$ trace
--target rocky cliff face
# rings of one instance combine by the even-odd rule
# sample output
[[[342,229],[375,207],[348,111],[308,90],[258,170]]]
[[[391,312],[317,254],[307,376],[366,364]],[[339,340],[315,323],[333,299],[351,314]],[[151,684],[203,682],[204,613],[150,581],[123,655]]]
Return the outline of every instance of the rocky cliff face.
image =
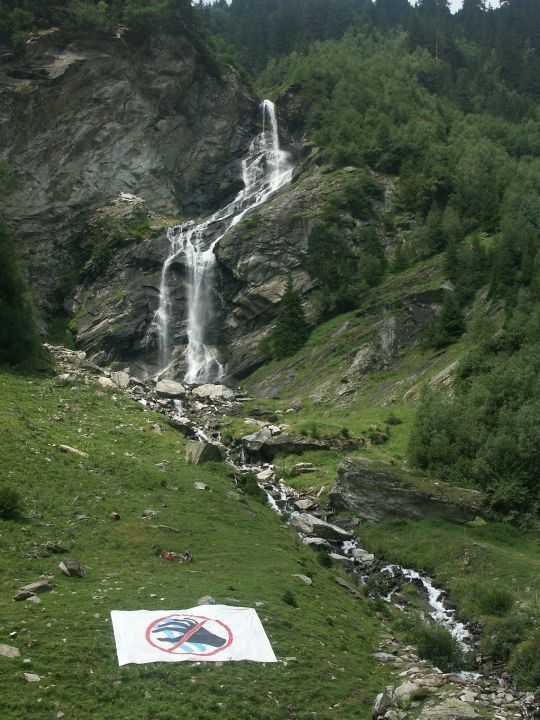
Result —
[[[59,32],[52,32],[32,42],[24,62],[8,58],[0,67],[0,159],[10,164],[14,186],[3,211],[15,232],[30,275],[37,303],[51,315],[79,282],[80,262],[88,260],[89,252],[81,253],[87,240],[87,223],[98,208],[109,205],[123,192],[141,196],[148,212],[170,215],[204,213],[229,199],[239,189],[239,163],[252,136],[257,120],[257,105],[233,68],[221,68],[221,77],[187,38],[158,37],[142,48],[125,38],[99,39],[68,43]],[[126,263],[117,258],[117,266],[126,276],[125,293],[155,284],[161,261],[161,237],[154,246],[138,244]],[[95,287],[94,300],[98,301],[101,287]],[[105,283],[108,268],[104,268],[100,280]]]
[[[315,163],[306,161],[289,187],[283,190],[257,212],[249,216],[224,237],[216,250],[221,274],[223,304],[227,311],[224,315],[224,347],[226,348],[229,372],[236,377],[243,377],[267,359],[261,343],[270,332],[276,317],[278,305],[284,293],[289,274],[292,278],[295,289],[301,294],[308,319],[316,320],[313,293],[317,285],[306,269],[309,237],[314,225],[320,217],[329,199],[359,172],[350,167],[329,173]],[[347,221],[352,227],[376,222],[373,217],[358,221],[348,216]]]

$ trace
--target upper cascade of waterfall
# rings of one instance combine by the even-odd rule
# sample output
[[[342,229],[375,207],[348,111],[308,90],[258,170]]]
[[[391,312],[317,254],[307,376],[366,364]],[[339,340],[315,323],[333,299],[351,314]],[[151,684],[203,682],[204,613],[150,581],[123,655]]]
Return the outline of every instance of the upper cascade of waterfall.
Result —
[[[261,105],[262,119],[262,130],[251,142],[247,156],[242,160],[242,176],[244,187],[230,203],[199,224],[192,221],[170,228],[168,232],[169,254],[163,265],[160,286],[160,301],[154,324],[158,335],[161,371],[164,375],[171,364],[173,346],[170,335],[172,305],[171,288],[169,282],[169,269],[178,257],[183,254],[188,272],[187,297],[187,347],[185,352],[186,366],[185,381],[191,384],[218,382],[224,378],[226,370],[220,359],[218,350],[209,337],[209,329],[215,318],[215,300],[214,273],[216,261],[214,249],[227,232],[241,221],[249,212],[262,205],[278,190],[291,182],[294,170],[289,154],[281,149],[278,122],[275,104],[269,100],[264,100]]]

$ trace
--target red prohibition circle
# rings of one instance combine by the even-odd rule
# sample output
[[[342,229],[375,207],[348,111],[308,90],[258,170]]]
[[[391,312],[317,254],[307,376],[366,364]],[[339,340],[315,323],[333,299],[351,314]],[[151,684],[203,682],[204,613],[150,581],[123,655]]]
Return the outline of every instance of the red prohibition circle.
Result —
[[[224,623],[217,619],[178,613],[173,613],[153,621],[147,628],[145,634],[146,641],[153,647],[169,655],[191,655],[201,657],[208,657],[219,653],[230,647],[233,641],[233,635],[231,629]],[[205,622],[212,622],[217,624],[224,628],[227,634],[227,640],[224,646],[203,653],[188,653],[178,652],[178,648],[187,642],[197,630],[204,626]],[[152,630],[159,624],[168,619],[182,619],[197,620],[197,625],[189,631],[177,644],[170,648],[164,648],[156,644],[151,637]]]

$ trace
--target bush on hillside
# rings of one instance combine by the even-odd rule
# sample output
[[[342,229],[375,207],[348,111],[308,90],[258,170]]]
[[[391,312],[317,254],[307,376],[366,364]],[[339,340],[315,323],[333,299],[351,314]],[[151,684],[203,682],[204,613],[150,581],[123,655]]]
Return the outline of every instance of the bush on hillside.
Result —
[[[0,518],[5,519],[14,519],[21,515],[23,511],[23,502],[22,497],[18,491],[8,486],[2,486],[0,489]]]
[[[429,625],[425,624],[416,628],[414,632],[418,655],[423,659],[429,660],[437,667],[446,672],[457,669],[463,664],[463,654],[458,643],[446,628],[436,625]]]
[[[515,601],[513,594],[506,589],[497,587],[493,588],[482,586],[478,586],[476,593],[476,598],[481,611],[484,615],[505,616],[511,611]]]
[[[488,620],[484,623],[482,640],[480,648],[482,653],[496,661],[507,662],[511,655],[515,646],[524,640],[530,632],[531,624],[531,618],[524,614],[513,614],[505,618]]]
[[[540,685],[540,639],[536,639],[524,641],[518,645],[512,654],[509,669],[513,676],[515,681],[520,688],[533,690],[537,690]]]
[[[291,590],[286,590],[282,597],[283,602],[288,605],[294,608],[298,608],[299,607],[298,602],[295,595]]]

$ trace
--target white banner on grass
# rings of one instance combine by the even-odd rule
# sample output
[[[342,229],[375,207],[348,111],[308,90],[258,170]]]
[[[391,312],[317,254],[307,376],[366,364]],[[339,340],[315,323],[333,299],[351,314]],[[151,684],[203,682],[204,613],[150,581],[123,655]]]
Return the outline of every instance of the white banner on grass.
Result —
[[[244,660],[265,663],[278,662],[255,609],[217,605],[206,605],[179,611],[112,611],[111,614],[119,665],[164,662],[200,661],[205,662],[239,661]]]

